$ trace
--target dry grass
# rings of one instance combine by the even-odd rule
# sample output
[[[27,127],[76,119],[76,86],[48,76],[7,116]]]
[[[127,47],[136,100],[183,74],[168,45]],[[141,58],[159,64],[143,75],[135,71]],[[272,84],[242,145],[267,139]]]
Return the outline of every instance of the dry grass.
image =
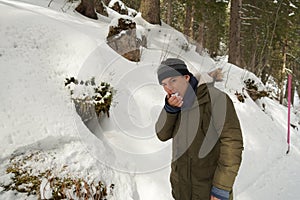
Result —
[[[28,195],[36,195],[38,199],[68,199],[101,200],[105,200],[108,195],[112,195],[114,184],[110,184],[109,188],[101,181],[90,181],[83,178],[75,175],[70,172],[62,177],[56,171],[64,172],[64,175],[68,170],[68,166],[64,165],[61,170],[53,169],[35,169],[39,167],[33,165],[33,163],[44,162],[43,155],[46,155],[38,151],[27,153],[16,156],[13,156],[10,160],[9,164],[6,170],[6,174],[11,174],[11,179],[9,183],[4,184],[0,182],[0,186],[4,188],[4,191],[8,191],[10,190],[22,193],[26,193]],[[49,196],[49,191],[51,195]]]

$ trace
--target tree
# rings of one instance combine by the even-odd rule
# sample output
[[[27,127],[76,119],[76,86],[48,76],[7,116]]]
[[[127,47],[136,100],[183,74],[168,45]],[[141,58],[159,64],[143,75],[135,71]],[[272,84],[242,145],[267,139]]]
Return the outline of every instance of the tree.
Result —
[[[299,0],[231,0],[231,11],[229,16],[228,9],[229,4],[227,0],[218,0],[214,1],[206,0],[171,0],[161,0],[161,4],[162,20],[166,22],[179,31],[191,37],[197,43],[196,50],[201,54],[205,49],[212,57],[229,52],[229,62],[233,63],[252,72],[260,78],[265,84],[271,76],[279,86],[279,83],[285,82],[286,76],[281,74],[284,60],[283,55],[283,48],[285,43],[285,49],[286,55],[290,54],[297,58],[300,54],[300,8],[300,4]],[[292,68],[291,64],[295,59],[288,56],[286,60],[286,67],[290,69]],[[300,73],[294,80],[299,79]]]
[[[192,36],[192,6],[188,0],[186,3],[185,13],[186,12],[185,16],[184,31],[183,33],[187,36],[188,36],[188,38]]]
[[[241,67],[245,68],[251,71],[256,74],[261,74],[262,82],[267,81],[270,69],[270,65],[269,63],[270,57],[268,54],[268,50],[270,46],[270,40],[272,33],[272,28],[274,25],[274,12],[272,7],[274,3],[269,1],[251,0],[243,0],[242,9],[241,32]]]
[[[198,34],[197,39],[196,52],[200,54],[201,54],[204,49],[204,28],[205,24],[204,26],[204,21],[200,21],[198,25],[197,36]]]
[[[166,17],[167,19],[166,23],[170,25],[172,25],[172,19],[173,11],[172,0],[167,0],[167,13]]]
[[[228,62],[234,64],[238,66],[240,66],[241,62],[241,42],[241,16],[240,17],[241,12],[242,0],[231,0],[230,17],[230,21],[229,40],[229,55]]]
[[[242,14],[241,39],[241,48],[242,66],[253,72],[261,79],[264,84],[268,81],[269,77],[271,77],[275,80],[279,89],[278,98],[283,103],[283,93],[286,80],[286,69],[292,70],[294,76],[293,80],[299,79],[299,75],[297,72],[297,56],[300,52],[300,23],[299,25],[300,15],[299,10],[300,2],[296,0],[280,0],[276,1],[270,0],[265,1],[255,0],[243,0]]]
[[[216,57],[218,55],[222,55],[223,53],[221,49],[221,43],[227,43],[224,35],[226,34],[227,18],[228,15],[226,11],[228,6],[228,2],[224,1],[197,0],[195,0],[192,7],[194,11],[192,11],[193,17],[192,16],[193,22],[193,31],[192,31],[194,39],[197,41],[196,52],[201,54],[203,50],[206,50],[212,57]]]
[[[147,21],[152,24],[157,24],[161,25],[160,14],[160,0],[142,0],[141,2],[140,9],[141,14],[142,12],[142,17]]]
[[[192,8],[196,11],[193,12],[194,16],[193,15],[194,22],[194,27],[193,25],[194,32],[193,30],[194,34],[193,36],[196,40],[197,41],[196,50],[197,53],[202,54],[202,53],[204,49],[204,44],[205,26],[205,18],[206,14],[205,12],[206,10],[205,1],[201,0],[197,0],[193,6]]]
[[[81,3],[77,6],[75,10],[85,16],[93,19],[98,19],[97,15],[95,11],[94,2],[94,0],[81,0]]]
[[[102,15],[107,16],[108,16],[108,14],[106,8],[104,6],[102,1],[100,0],[94,0],[94,4],[96,12]]]
[[[123,3],[128,7],[133,9],[138,10],[140,6],[141,0],[122,0]]]
[[[218,55],[222,54],[221,49],[221,42],[225,43],[225,38],[224,36],[226,32],[226,25],[227,19],[226,21],[227,16],[228,16],[226,11],[228,6],[228,3],[224,1],[210,1],[206,0],[205,7],[205,17],[204,19],[205,25],[204,46],[208,51],[211,56],[211,57],[215,57]]]

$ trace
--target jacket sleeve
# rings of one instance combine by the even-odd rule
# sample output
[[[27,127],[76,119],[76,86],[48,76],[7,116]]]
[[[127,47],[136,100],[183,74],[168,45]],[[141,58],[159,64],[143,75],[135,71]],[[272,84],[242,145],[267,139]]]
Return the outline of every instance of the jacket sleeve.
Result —
[[[243,142],[242,134],[239,121],[233,103],[227,94],[223,93],[221,98],[218,97],[216,100],[213,111],[213,115],[214,125],[217,131],[221,133],[220,136],[220,152],[218,162],[213,181],[213,185],[218,188],[229,191],[231,191],[236,177],[242,160]]]
[[[178,115],[177,113],[169,113],[164,109],[163,108],[156,123],[155,128],[156,133],[158,137],[161,141],[166,141],[172,138],[173,132]]]

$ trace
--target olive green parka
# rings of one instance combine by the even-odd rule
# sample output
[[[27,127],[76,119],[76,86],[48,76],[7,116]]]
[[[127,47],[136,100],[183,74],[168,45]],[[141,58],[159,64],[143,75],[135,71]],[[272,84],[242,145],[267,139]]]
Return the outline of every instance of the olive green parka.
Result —
[[[241,130],[238,118],[232,102],[228,95],[215,88],[212,84],[203,84],[199,81],[195,100],[193,106],[174,114],[168,113],[163,108],[161,112],[155,127],[158,138],[162,141],[173,139],[172,144],[173,150],[170,180],[172,188],[172,194],[175,200],[210,200],[210,194],[212,186],[229,191],[231,195],[230,199],[232,199],[232,188],[241,163],[243,147],[243,142]]]

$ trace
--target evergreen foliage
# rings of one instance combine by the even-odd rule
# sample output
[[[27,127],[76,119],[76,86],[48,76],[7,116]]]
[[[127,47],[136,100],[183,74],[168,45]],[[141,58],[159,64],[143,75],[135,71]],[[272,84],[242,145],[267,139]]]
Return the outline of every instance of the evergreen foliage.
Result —
[[[299,0],[268,0],[264,1],[256,0],[243,0],[241,14],[241,47],[240,52],[241,60],[240,67],[245,68],[261,78],[262,81],[265,85],[271,76],[275,80],[281,91],[278,95],[282,98],[284,87],[284,82],[287,78],[286,71],[290,69],[293,73],[293,85],[298,87],[299,83],[300,71],[300,4]],[[189,1],[175,0],[172,3],[172,16],[170,25],[183,33],[187,28],[188,23],[185,23],[187,5],[192,7],[192,32],[189,36],[194,40],[213,57],[220,55],[226,55],[228,50],[229,38],[228,32],[229,28],[229,14],[228,1],[188,0]],[[162,0],[161,16],[163,21],[167,21],[169,0]],[[300,88],[298,93],[300,96]]]
[[[182,32],[186,29],[191,29],[191,33],[186,35],[197,42],[199,37],[203,37],[203,47],[208,51],[210,55],[214,57],[218,55],[223,55],[227,51],[222,48],[222,44],[227,44],[227,37],[228,19],[227,21],[228,15],[227,10],[228,6],[228,2],[224,1],[191,0],[187,1],[178,0],[174,0],[172,3],[172,18],[171,25],[176,29]],[[169,2],[166,0],[164,0],[161,5],[161,17],[163,21],[167,22],[166,16],[168,11],[167,7]],[[188,7],[192,7],[191,20],[190,27],[185,27],[186,25],[187,9]],[[201,31],[199,29],[199,24],[204,21],[204,27],[203,36],[201,35]]]
[[[293,74],[293,85],[297,87],[298,95],[300,95],[299,83],[300,69],[300,1],[298,0],[267,0],[263,1],[257,0],[242,0],[241,16],[240,51],[237,55],[241,58],[239,63],[240,67],[249,70],[259,77],[265,85],[271,78],[276,81],[280,91],[278,94],[280,95],[279,99],[283,98],[284,84],[287,77],[285,71],[290,70]],[[160,3],[160,7],[150,10],[151,1],[136,0],[132,1],[124,0],[126,6],[139,10],[146,18],[153,19],[158,17],[153,15],[160,11],[160,16],[162,20],[183,33],[192,41],[197,45],[196,51],[199,53],[208,52],[213,58],[222,55],[228,54],[229,38],[229,18],[231,13],[229,11],[229,1],[225,0],[217,0],[213,1],[205,0],[161,0],[156,4]],[[109,1],[104,1],[107,5]],[[156,23],[160,24],[158,19]]]

